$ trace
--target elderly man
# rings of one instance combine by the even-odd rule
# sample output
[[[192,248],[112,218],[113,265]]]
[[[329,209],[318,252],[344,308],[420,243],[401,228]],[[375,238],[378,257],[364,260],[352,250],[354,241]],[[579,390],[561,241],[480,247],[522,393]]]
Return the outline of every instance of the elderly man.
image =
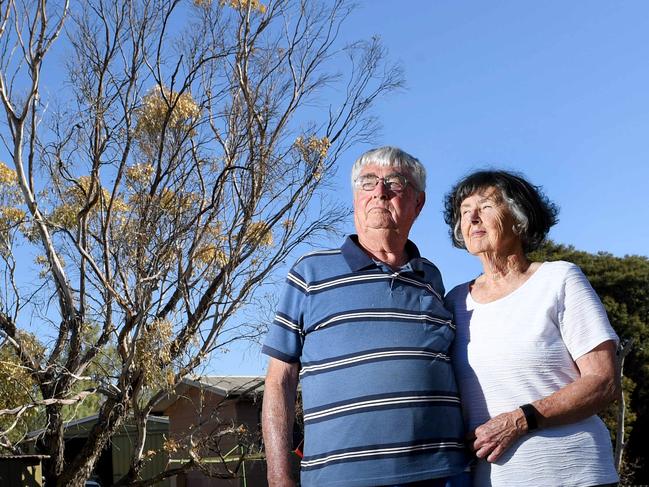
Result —
[[[367,152],[356,161],[352,170],[356,235],[349,236],[340,249],[318,251],[302,256],[288,273],[284,294],[262,351],[270,356],[263,405],[263,428],[270,486],[295,486],[289,467],[297,380],[301,381],[305,432],[304,455],[301,464],[301,485],[350,487],[398,485],[443,486],[448,478],[463,471],[465,464],[462,420],[458,393],[448,354],[455,331],[450,313],[443,306],[444,289],[438,268],[420,255],[416,246],[407,239],[411,227],[425,203],[425,169],[418,160],[398,148],[384,147]]]

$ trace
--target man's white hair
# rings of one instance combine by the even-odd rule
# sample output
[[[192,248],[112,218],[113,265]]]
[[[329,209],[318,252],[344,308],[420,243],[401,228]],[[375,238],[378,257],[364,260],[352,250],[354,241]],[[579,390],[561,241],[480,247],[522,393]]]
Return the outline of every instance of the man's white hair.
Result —
[[[364,166],[370,164],[385,167],[393,167],[407,170],[409,174],[409,181],[416,190],[423,192],[426,186],[426,171],[424,167],[418,159],[397,147],[385,146],[379,148],[371,149],[360,156],[355,162],[352,168],[351,176],[352,188],[354,188],[355,182]]]

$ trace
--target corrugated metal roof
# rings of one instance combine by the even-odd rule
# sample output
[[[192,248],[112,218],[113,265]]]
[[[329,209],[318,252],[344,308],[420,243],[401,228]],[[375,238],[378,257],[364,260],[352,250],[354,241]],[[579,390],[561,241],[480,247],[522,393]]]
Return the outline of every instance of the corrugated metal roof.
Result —
[[[73,437],[84,436],[92,427],[98,418],[98,414],[89,416],[64,423],[64,437],[67,439]],[[149,423],[158,423],[163,430],[168,430],[169,418],[165,416],[157,416],[149,415],[147,424],[149,429],[153,429]],[[132,424],[132,417],[128,416],[117,431],[116,435],[136,427]],[[46,430],[40,429],[28,433],[27,437],[32,438],[41,435]]]
[[[163,412],[190,388],[196,388],[209,391],[225,398],[252,398],[263,395],[265,376],[188,376],[181,381],[174,392],[166,395],[159,400],[153,408],[153,412]]]
[[[201,384],[210,388],[222,395],[238,396],[263,393],[265,377],[261,376],[195,376],[184,379],[183,382],[187,381],[193,384]]]

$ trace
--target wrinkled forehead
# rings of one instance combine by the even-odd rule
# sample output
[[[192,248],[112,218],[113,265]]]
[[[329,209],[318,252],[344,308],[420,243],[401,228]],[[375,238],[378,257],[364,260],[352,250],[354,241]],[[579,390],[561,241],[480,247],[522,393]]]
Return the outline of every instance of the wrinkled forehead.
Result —
[[[383,163],[379,163],[369,162],[364,164],[360,167],[359,176],[370,175],[370,174],[377,175],[389,175],[396,174],[405,176],[409,176],[410,172],[408,168],[399,164]]]

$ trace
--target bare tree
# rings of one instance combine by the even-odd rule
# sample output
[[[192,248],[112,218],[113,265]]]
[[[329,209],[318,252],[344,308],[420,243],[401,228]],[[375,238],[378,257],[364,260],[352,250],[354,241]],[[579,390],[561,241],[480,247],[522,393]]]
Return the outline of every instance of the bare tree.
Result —
[[[353,144],[371,138],[377,127],[369,112],[376,98],[402,85],[400,69],[387,63],[378,39],[343,45],[339,38],[341,23],[351,10],[347,1],[272,0],[265,4],[255,0],[135,0],[120,2],[101,0],[1,0],[0,5],[0,95],[7,119],[0,135],[13,163],[0,167],[0,241],[4,285],[0,299],[0,334],[17,359],[14,366],[29,377],[36,393],[17,395],[24,402],[0,411],[3,421],[2,446],[20,452],[22,436],[11,440],[18,418],[32,410],[43,411],[43,450],[50,458],[44,467],[48,485],[80,486],[88,478],[103,448],[129,414],[139,430],[129,472],[118,485],[146,485],[178,471],[171,469],[155,479],[141,479],[147,419],[154,404],[219,346],[219,336],[236,322],[237,313],[297,245],[334,230],[346,214],[345,208],[328,201],[322,192],[343,152]],[[99,417],[80,455],[66,465],[64,457],[64,423],[68,409],[89,397],[100,397]],[[36,264],[26,257],[37,254]]]
[[[625,438],[625,427],[626,405],[625,391],[620,386],[620,391],[616,406],[616,419],[615,442],[614,459],[616,470],[620,473],[622,469],[623,465],[622,461],[624,449],[626,445]],[[631,352],[635,340],[632,338],[619,345],[617,353],[617,367],[618,379],[622,385],[624,378],[624,363],[627,355]]]

